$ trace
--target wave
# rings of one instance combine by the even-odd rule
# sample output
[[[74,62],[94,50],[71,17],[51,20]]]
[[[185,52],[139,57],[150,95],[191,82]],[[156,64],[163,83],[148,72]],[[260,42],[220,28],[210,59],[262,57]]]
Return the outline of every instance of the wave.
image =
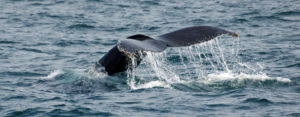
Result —
[[[128,89],[125,78],[122,78],[123,75],[109,76],[105,73],[95,71],[92,67],[88,69],[84,69],[66,70],[64,69],[56,70],[51,73],[47,76],[45,77],[41,77],[39,81],[38,82],[43,84],[47,84],[51,90],[56,91],[54,92],[73,94],[73,93],[78,94],[96,92],[104,92],[117,91],[125,89]]]
[[[260,15],[251,17],[251,19],[256,20],[262,21],[273,20],[285,21],[290,22],[298,22],[300,19],[299,19],[300,14],[299,10],[289,10],[291,11],[277,12],[272,14],[264,15]]]

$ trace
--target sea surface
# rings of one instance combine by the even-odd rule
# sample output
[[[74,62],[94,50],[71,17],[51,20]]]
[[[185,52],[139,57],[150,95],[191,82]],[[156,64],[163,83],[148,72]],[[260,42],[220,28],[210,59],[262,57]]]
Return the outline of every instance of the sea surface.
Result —
[[[164,116],[177,117],[185,116],[210,117],[239,117],[243,116],[256,117],[263,116],[280,117],[284,116],[293,117],[300,117],[300,0],[173,0],[20,0],[0,0],[0,116],[20,117],[81,116],[88,116],[139,117],[143,116],[158,117]],[[161,53],[154,53],[148,52],[140,66],[132,71],[128,71],[111,76],[97,72],[93,68],[94,64],[112,48],[119,40],[135,34],[142,34],[154,37],[186,27],[203,25],[217,27],[239,33],[239,38],[224,35],[210,41],[188,47],[170,48]]]

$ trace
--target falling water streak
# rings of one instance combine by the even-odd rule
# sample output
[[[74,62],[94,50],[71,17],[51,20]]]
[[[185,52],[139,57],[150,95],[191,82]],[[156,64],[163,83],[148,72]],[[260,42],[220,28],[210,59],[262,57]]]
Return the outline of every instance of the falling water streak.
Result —
[[[201,75],[196,71],[198,71],[198,67],[194,64],[196,64],[196,60],[195,55],[193,51],[196,49],[192,47],[194,46],[190,46],[189,48],[188,46],[188,52],[190,56],[189,55],[190,60],[190,64],[191,64],[193,69],[193,73],[197,73],[198,75],[197,76]]]
[[[235,61],[234,61],[237,67],[238,63],[242,63],[242,60],[239,55],[240,53],[240,39],[241,38],[237,37],[235,45],[237,46],[233,46],[237,48],[235,48],[236,50],[236,54],[234,55],[235,57],[234,56]],[[236,67],[236,69],[237,69],[237,68]]]
[[[231,52],[232,56],[230,60],[233,62],[231,62],[233,65],[232,69],[235,70],[239,69],[238,68],[238,63],[242,62],[241,61],[241,60],[238,54],[239,54],[240,45],[239,47],[240,43],[239,44],[240,41],[238,36],[236,40],[235,38],[231,46],[232,48]]]
[[[217,48],[218,46],[220,56],[222,57],[220,58],[223,63],[223,67],[225,68],[228,73],[229,71],[229,69],[226,61],[224,55],[224,53],[219,44],[218,38],[215,39],[216,43]]]
[[[129,59],[131,59],[131,64],[129,65],[133,68],[131,69],[127,69],[127,83],[130,87],[132,89],[137,89],[136,84],[135,78],[136,74],[135,76],[135,71],[134,67],[136,66],[136,62],[134,57]]]
[[[262,71],[264,67],[263,68],[263,64],[257,63],[257,64],[260,69],[260,71]]]
[[[220,67],[221,65],[222,71],[224,71],[228,72],[229,71],[226,60],[224,56],[224,50],[223,52],[221,48],[220,50],[220,46],[217,40],[217,37],[214,41],[214,45],[213,45],[215,53],[213,53],[215,57],[216,61],[217,60],[219,61],[217,62]]]
[[[168,64],[167,61],[166,57],[167,59],[167,51],[166,51],[161,54],[164,56],[160,57],[162,59],[163,63],[160,65],[163,67],[167,74],[169,74],[169,78],[166,79],[167,81],[172,83],[175,82],[181,82],[180,78],[179,77],[175,72],[174,74],[174,70],[171,65],[173,64]]]
[[[208,50],[211,50],[209,51],[211,55],[212,55],[210,60],[212,60],[212,63],[215,64],[216,68],[217,66],[216,71],[219,71],[221,65],[221,68],[225,67],[223,66],[224,65],[220,63],[222,63],[220,59],[218,58],[220,58],[218,52],[216,50],[216,46],[213,44],[215,44],[215,40],[213,40],[208,43],[209,45]]]
[[[179,82],[180,82],[180,78],[174,73],[170,65],[166,63],[167,60],[166,59],[167,57],[165,52],[161,53],[155,53],[149,52],[150,54],[149,59],[150,57],[149,62],[156,64],[155,65],[155,67],[152,67],[154,71],[154,72],[158,73],[157,76],[160,80],[165,81],[168,83]],[[161,77],[162,76],[164,77]]]
[[[199,64],[204,64],[202,63],[207,62],[207,60],[206,57],[207,59],[206,54],[208,52],[202,51],[201,51],[202,48],[200,47],[204,47],[207,45],[205,44],[200,45],[202,46],[198,45],[200,46],[195,46],[198,54],[197,54],[201,60]],[[204,77],[206,73],[205,70],[204,70],[200,68],[200,70],[202,74],[201,78],[202,77]],[[212,67],[214,68],[213,64],[209,61]],[[202,52],[202,55],[204,56],[202,59],[201,53]]]
[[[195,49],[197,54],[196,54],[199,58],[199,64],[202,64],[203,62],[200,51],[199,52],[199,47],[197,46],[193,46]],[[200,67],[197,71],[200,71],[200,75],[199,77],[198,75],[198,79],[201,75],[202,78],[204,76],[203,69],[202,71]]]
[[[253,67],[248,65],[248,64],[240,62],[241,63],[237,63],[241,66],[247,68],[247,70],[251,70],[251,72],[256,73],[256,69],[255,68],[251,68]]]
[[[159,62],[161,61],[159,59],[161,58],[155,57],[155,55],[151,52],[147,52],[147,58],[150,63],[151,68],[153,69],[157,77],[161,80],[168,79],[165,77],[167,77],[163,69],[161,69],[161,67],[159,65],[163,64]],[[161,55],[159,53],[158,52],[157,56]]]
[[[182,49],[184,48],[179,48],[178,51],[178,55],[180,56],[180,60],[185,69],[188,71],[188,75],[190,78],[191,74],[190,71],[186,69],[188,69],[188,68],[184,61]]]
[[[209,44],[209,48],[208,51],[209,49],[212,56],[210,57],[213,59],[211,59],[214,64],[215,62],[215,64],[217,67],[216,71],[220,71],[218,70],[225,68],[224,64],[222,64],[222,60],[220,56],[220,52],[217,48],[217,46],[215,40],[213,40],[208,43]]]
[[[203,54],[205,59],[206,57],[212,67],[214,71],[215,71],[219,70],[217,68],[212,61],[210,57],[206,56],[207,52],[208,53],[207,49],[204,49],[205,53],[206,54]],[[204,47],[207,48],[207,43],[204,43]],[[201,49],[203,48],[198,47]]]
[[[208,47],[207,48],[209,49],[206,49],[210,51],[208,51],[211,55],[211,57],[207,57],[211,59],[208,59],[212,62],[211,63],[216,65],[216,69],[213,71],[218,71],[219,66],[222,66],[220,65],[221,61],[219,59],[218,54],[216,54],[217,52],[215,50],[215,46],[213,45],[213,41],[209,41],[208,43]],[[214,62],[215,61],[217,62]]]

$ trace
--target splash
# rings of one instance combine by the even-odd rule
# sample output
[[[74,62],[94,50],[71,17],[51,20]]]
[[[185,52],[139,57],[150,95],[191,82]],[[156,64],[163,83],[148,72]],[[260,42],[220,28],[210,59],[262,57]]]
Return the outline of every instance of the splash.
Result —
[[[137,69],[130,69],[124,74],[109,76],[102,70],[97,69],[93,66],[85,70],[55,70],[47,76],[42,78],[42,80],[54,80],[55,84],[64,84],[61,86],[69,86],[72,91],[75,89],[79,92],[86,92],[87,91],[82,89],[91,89],[88,87],[98,87],[100,86],[108,89],[112,87],[118,87],[118,89],[123,89],[127,86],[122,85],[122,82],[126,82],[130,89],[141,89],[157,87],[172,88],[183,90],[194,90],[198,91],[204,89],[210,90],[211,89],[227,89],[244,87],[249,86],[268,86],[273,85],[290,83],[292,81],[288,78],[272,77],[263,72],[264,66],[260,63],[243,62],[239,53],[239,39],[232,41],[227,41],[232,38],[220,37],[213,40],[200,44],[187,47],[175,48],[169,48],[165,51],[160,53],[150,52],[146,52],[147,55]],[[135,67],[138,65],[133,59],[131,65]],[[80,85],[79,91],[77,89]]]
[[[165,51],[161,53],[147,52],[147,56],[144,58],[143,62],[139,68],[132,71],[130,73],[127,77],[128,79],[128,85],[133,89],[147,88],[158,87],[165,87],[170,88],[174,84],[182,84],[186,85],[192,82],[196,82],[205,84],[210,85],[222,82],[231,82],[231,85],[243,85],[248,83],[246,82],[258,82],[258,84],[263,84],[263,82],[273,81],[275,82],[288,83],[292,81],[287,78],[283,78],[279,77],[275,78],[269,76],[263,72],[263,65],[259,63],[248,63],[242,62],[239,52],[240,48],[240,39],[232,40],[230,37],[222,36],[210,41],[205,43],[194,45],[189,47],[175,48],[170,48]]]

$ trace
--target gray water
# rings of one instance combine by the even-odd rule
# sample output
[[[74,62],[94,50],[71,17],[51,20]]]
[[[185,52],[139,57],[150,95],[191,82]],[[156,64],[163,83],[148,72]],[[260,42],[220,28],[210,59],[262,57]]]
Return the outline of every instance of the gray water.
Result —
[[[73,0],[69,1],[57,0],[0,0],[0,116],[88,116],[255,116],[300,116],[300,49],[300,35],[299,31],[300,23],[300,2],[296,0],[266,0],[262,1],[256,0],[229,1],[221,0],[208,0],[204,1],[190,0],[183,1],[175,0],[156,1],[138,0],[119,1],[115,0]],[[93,65],[120,40],[134,34],[145,34],[153,37],[186,27],[200,25],[213,26],[236,32],[241,36],[237,38],[224,35],[208,42],[188,47],[176,48],[170,48],[161,53],[154,53],[148,52],[140,66],[134,70],[110,76],[93,71]]]

